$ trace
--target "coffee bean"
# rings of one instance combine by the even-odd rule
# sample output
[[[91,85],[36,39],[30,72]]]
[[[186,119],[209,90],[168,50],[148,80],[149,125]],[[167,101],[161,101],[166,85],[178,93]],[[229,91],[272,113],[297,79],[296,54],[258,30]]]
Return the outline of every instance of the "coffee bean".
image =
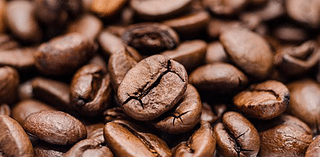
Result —
[[[114,108],[107,109],[104,113],[105,118],[105,122],[110,122],[114,120],[124,120],[129,119],[131,118],[127,116],[124,112],[123,108],[119,107],[112,107]]]
[[[3,154],[4,156],[17,157],[33,157],[34,153],[33,147],[26,133],[23,129],[19,124],[19,123],[14,120],[8,116],[4,115],[0,115],[0,130],[1,134],[0,139],[0,154]]]
[[[201,40],[194,40],[192,41],[187,41],[183,43],[180,44],[176,49],[172,50],[168,50],[164,52],[161,53],[161,55],[163,55],[167,56],[172,59],[180,63],[185,67],[187,71],[191,71],[192,70],[203,63],[207,45],[206,42],[205,42]]]
[[[234,97],[233,101],[237,108],[246,115],[255,118],[267,120],[265,119],[271,119],[276,117],[283,113],[287,108],[289,103],[290,97],[289,90],[285,85],[280,82],[271,80],[257,84],[251,85],[249,89],[241,92]]]
[[[7,3],[6,14],[6,19],[8,26],[13,34],[18,38],[23,41],[26,42],[39,42],[42,38],[42,32],[39,25],[38,24],[35,15],[35,8],[34,4],[30,1],[11,1]]]
[[[211,124],[212,124],[222,117],[222,116],[227,110],[227,106],[224,104],[216,104],[212,105],[212,107],[206,102],[204,102],[202,108],[201,119],[200,117],[201,121],[207,121]]]
[[[5,115],[10,116],[11,115],[11,111],[10,107],[6,104],[2,104],[1,106],[0,104],[0,115]]]
[[[309,37],[307,31],[299,27],[292,25],[288,25],[288,24],[286,25],[281,25],[276,27],[278,28],[273,29],[273,36],[274,36],[278,39],[284,42],[293,43],[300,43],[305,41],[308,40]]]
[[[123,7],[126,2],[126,0],[92,0],[91,9],[91,11],[97,14],[98,16],[103,17],[109,17],[114,15],[119,12],[122,7]]]
[[[215,18],[211,18],[211,19],[208,25],[207,29],[207,33],[210,38],[215,39],[219,37],[222,32],[232,29],[241,27],[241,25],[242,25],[240,21],[224,19]]]
[[[33,97],[33,90],[31,82],[31,80],[28,80],[24,82],[19,85],[18,90],[19,99],[20,101],[28,99],[32,99]]]
[[[16,41],[10,36],[6,34],[0,34],[0,51],[7,50],[11,50],[19,47],[20,46],[18,42]],[[0,0],[0,2],[1,4],[1,0]]]
[[[198,157],[212,157],[215,151],[216,145],[216,137],[214,133],[212,128],[208,122],[201,122],[201,127],[192,134],[192,136],[187,140],[189,141],[182,142],[178,145],[176,147],[173,156],[176,157],[185,157],[189,156]]]
[[[70,96],[71,102],[76,110],[80,113],[87,116],[93,116],[101,114],[107,108],[111,105],[110,101],[112,97],[112,90],[110,76],[106,71],[105,67],[100,66],[95,64],[88,64],[79,69],[74,75],[70,86],[71,90]]]
[[[319,148],[320,144],[320,136],[316,136],[318,137],[314,139],[314,140],[309,146],[306,152],[305,157],[314,157],[319,156],[320,152],[320,146]]]
[[[27,100],[21,101],[12,108],[12,116],[16,121],[22,125],[23,125],[24,120],[30,115],[37,112],[44,110],[55,110],[55,109],[46,104],[43,103],[36,100],[35,100],[29,99],[31,100]]]
[[[172,134],[179,134],[184,133],[189,131],[196,126],[196,125],[200,120],[202,105],[201,101],[200,96],[195,88],[190,84],[188,84],[187,89],[180,101],[176,104],[176,108],[173,109],[166,114],[152,122],[152,124],[156,129]]]
[[[227,52],[231,59],[238,67],[251,76],[255,77],[257,79],[262,80],[266,78],[271,71],[273,64],[273,56],[269,47],[266,41],[262,37],[255,33],[246,29],[230,29],[230,30],[223,32],[220,37],[220,40]]]
[[[87,131],[88,135],[87,138],[89,139],[93,139],[101,143],[101,144],[105,144],[104,133],[103,131],[104,125],[103,123],[99,123],[96,125],[99,125],[94,127],[96,128],[90,128],[92,129],[90,133],[87,126],[88,133]]]
[[[309,79],[302,79],[304,80],[300,80],[289,83],[287,86],[290,92],[291,97],[290,104],[289,104],[287,112],[300,119],[306,123],[318,134],[319,134],[320,127],[319,122],[320,111],[318,106],[320,105],[320,98],[319,100],[320,92],[320,84],[313,80]]]
[[[2,67],[0,67],[0,104],[1,104],[5,103],[10,104],[14,103],[17,99],[18,98],[17,91],[19,83],[19,76],[18,72],[14,69],[10,67],[6,66]]]
[[[258,132],[251,122],[243,116],[237,112],[229,111],[223,115],[223,123],[219,123],[215,126],[214,130],[217,140],[217,147],[220,155],[223,156],[257,156],[260,148],[260,141]]]
[[[64,157],[80,157],[78,156],[87,157],[93,157],[91,156],[98,157],[113,157],[113,155],[109,148],[105,146],[103,146],[97,141],[93,139],[86,139],[84,140],[83,140],[74,145],[69,151],[64,154]]]
[[[4,33],[5,27],[5,20],[4,16],[5,18],[6,3],[7,3],[6,0],[0,0],[0,32],[1,34]]]
[[[52,157],[50,156],[59,157],[63,157],[64,153],[68,151],[70,148],[70,146],[65,146],[49,144],[49,143],[39,140],[37,140],[32,142],[34,149],[34,157]]]
[[[226,93],[235,91],[240,89],[247,85],[248,81],[247,77],[239,70],[235,67],[230,64],[226,63],[220,63],[216,62],[218,63],[214,63],[198,67],[198,68],[191,73],[189,79],[190,83],[194,85],[198,90],[204,90],[211,91],[217,93]]]
[[[208,7],[214,14],[221,15],[230,15],[235,14],[240,11],[246,6],[247,2],[246,0],[203,0],[203,2],[204,6]]]
[[[154,55],[139,62],[136,66],[129,70],[119,87],[117,95],[120,103],[124,109],[125,113],[131,117],[138,120],[145,121],[153,120],[169,110],[182,98],[187,86],[188,79],[185,69],[181,64],[166,57],[161,55]]]
[[[90,14],[84,14],[75,21],[74,21],[68,25],[67,32],[68,33],[76,32],[81,34],[93,40],[97,37],[102,29],[103,25],[102,21],[98,18]]]
[[[205,58],[205,63],[208,64],[216,62],[229,62],[229,59],[224,49],[222,44],[219,42],[211,42],[213,43],[209,43],[207,47],[207,50]]]
[[[34,49],[36,48],[26,48],[22,49],[18,49],[1,51],[0,54],[0,66],[10,66],[15,68],[20,71],[30,71],[33,67],[34,69],[34,60],[33,55],[36,50]]]
[[[140,23],[138,24],[130,25],[126,30],[122,36],[122,41],[126,44],[135,48],[141,53],[152,54],[169,49],[172,49],[176,47],[179,43],[179,37],[175,31],[169,27],[165,25],[156,23]],[[145,1],[148,2],[150,1]]]
[[[260,123],[262,130],[259,129],[259,133],[261,142],[261,148],[259,152],[259,156],[304,156],[305,152],[306,152],[307,148],[312,141],[312,134],[310,128],[304,123],[300,120],[292,116],[284,115],[268,122]]]
[[[144,156],[157,157],[155,156],[167,157],[172,156],[170,149],[164,141],[143,127],[126,121],[115,120],[117,121],[109,122],[104,126],[104,136],[107,144],[112,151],[116,156],[134,156],[139,157]]]
[[[41,45],[38,50],[34,55],[35,60],[35,64],[38,70],[42,73],[49,75],[56,75],[67,74],[72,72],[88,61],[93,55],[95,51],[93,42],[88,38],[76,33],[71,33],[51,39],[50,41]]]
[[[82,139],[86,138],[87,134],[85,126],[78,120],[72,116],[66,113],[60,111],[48,110],[45,110],[32,114],[25,119],[23,127],[28,132],[33,135],[34,135],[40,139],[52,144],[65,145],[74,144]]]
[[[168,17],[171,17],[180,13],[183,12],[189,8],[192,1],[193,0],[178,0],[174,1],[160,0],[148,0],[144,1],[138,0],[133,0],[129,2],[132,9],[133,9],[140,18],[152,20],[161,19]]]

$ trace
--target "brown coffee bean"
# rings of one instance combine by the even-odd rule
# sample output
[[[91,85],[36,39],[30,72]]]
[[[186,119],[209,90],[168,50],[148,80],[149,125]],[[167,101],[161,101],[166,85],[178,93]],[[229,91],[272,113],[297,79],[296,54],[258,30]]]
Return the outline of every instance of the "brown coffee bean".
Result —
[[[49,75],[58,75],[71,73],[82,65],[86,63],[93,55],[95,51],[94,43],[88,38],[79,34],[75,33],[65,35],[61,36],[52,39],[48,42],[41,45],[38,50],[34,55],[35,60],[35,64],[38,70],[42,73]]]
[[[69,24],[67,29],[67,33],[77,32],[93,40],[95,40],[101,31],[103,27],[103,25],[102,21],[98,18],[90,14],[84,14],[76,20]]]
[[[61,82],[53,80],[40,77],[37,77],[32,80],[31,84],[32,84],[33,93],[34,97],[47,103],[59,109],[66,110],[73,110],[73,108],[70,104],[70,99],[69,94],[70,96],[70,89],[68,84]]]
[[[303,74],[307,72],[312,68],[316,66],[320,57],[320,49],[315,45],[317,44],[313,41],[308,41],[297,47],[291,46],[285,47],[280,50],[279,51],[274,57],[274,64],[279,67],[282,72],[288,75],[298,75]]]
[[[185,67],[187,71],[191,71],[192,70],[196,67],[202,64],[204,60],[205,55],[207,46],[206,42],[202,40],[193,40],[191,41],[187,41],[180,44],[177,48],[173,50],[169,50],[161,53],[161,55],[163,55],[167,56],[172,59],[180,63]]]
[[[212,128],[208,122],[201,122],[201,125],[199,129],[194,132],[190,138],[186,142],[182,142],[178,145],[176,147],[173,156],[176,157],[185,157],[189,156],[196,157],[212,157],[214,154],[216,146],[216,137],[214,133]]]
[[[106,142],[108,146],[116,156],[127,156],[138,157],[147,156],[154,157],[159,156],[164,157],[168,157],[172,156],[170,149],[164,141],[143,127],[139,125],[125,121],[115,120],[117,121],[109,122],[104,126],[104,135]]]
[[[164,21],[163,23],[174,29],[180,36],[193,36],[197,34],[197,33],[201,33],[206,28],[208,24],[210,19],[210,14],[205,11],[200,11],[196,12],[193,12],[179,17]]]
[[[10,116],[11,115],[11,111],[10,107],[6,104],[1,104],[0,107],[0,115],[5,115]]]
[[[88,134],[87,138],[89,139],[93,139],[101,143],[101,144],[105,144],[104,133],[103,131],[104,125],[103,123],[98,123],[96,127],[95,125],[95,128],[91,128],[93,130],[90,130],[90,133],[88,129],[89,129],[88,125],[87,127],[86,127],[88,131],[87,133]]]
[[[233,92],[242,88],[247,85],[248,81],[247,77],[239,70],[237,68],[230,64],[217,62],[199,67],[190,74],[189,81],[192,84],[199,90],[204,90],[211,91],[217,93],[224,93]]]
[[[6,21],[11,31],[16,37],[25,42],[39,42],[42,38],[42,32],[39,25],[38,24],[35,15],[35,8],[34,4],[30,1],[11,1],[7,3],[6,14]]]
[[[14,120],[8,116],[4,115],[0,115],[0,133],[1,131],[0,140],[0,156],[2,153],[4,157],[8,156],[9,157],[33,157],[34,153],[33,147],[26,133],[23,129],[19,124],[19,123]]]
[[[114,120],[124,120],[129,119],[131,118],[127,116],[124,112],[123,108],[119,107],[112,107],[114,108],[107,109],[104,113],[105,118],[105,122],[110,122]]]
[[[124,109],[125,113],[136,120],[145,121],[153,120],[169,110],[182,98],[187,86],[188,79],[186,70],[181,64],[164,56],[160,55],[153,55],[139,62],[136,66],[129,70],[119,87],[117,95],[120,103]]]
[[[33,55],[36,50],[35,48],[24,48],[22,49],[18,49],[1,51],[0,54],[0,66],[10,66],[15,68],[20,71],[30,71],[33,67],[34,69],[34,60]]]
[[[175,31],[171,28],[165,25],[157,23],[138,23],[140,24],[135,24],[128,27],[122,36],[122,41],[126,44],[135,48],[141,53],[152,54],[166,50],[175,48],[179,43],[179,37]],[[155,1],[153,2],[158,2],[159,0]]]
[[[200,120],[202,108],[202,105],[200,96],[195,88],[190,84],[188,84],[187,89],[180,101],[176,105],[177,107],[173,109],[158,119],[152,122],[152,126],[153,126],[158,130],[166,132],[172,134],[179,134],[187,132],[193,129]]]
[[[80,113],[87,116],[95,116],[101,114],[107,108],[111,105],[112,91],[110,76],[106,71],[105,67],[102,67],[96,64],[88,64],[79,69],[74,75],[70,86],[71,90],[70,96],[71,102],[76,110]]]
[[[0,34],[0,51],[9,50],[11,50],[19,47],[20,46],[18,42],[16,41],[10,36],[6,34]]]
[[[127,0],[92,0],[91,7],[91,11],[97,14],[98,16],[103,17],[109,17],[114,15],[119,12],[124,5],[125,3],[126,5]]]
[[[312,134],[310,129],[307,125],[297,118],[292,116],[284,115],[270,121],[265,121],[260,124],[262,128],[259,132],[261,143],[261,148],[259,152],[259,156],[299,156],[303,157],[309,145],[312,141]]]
[[[211,42],[213,43],[209,43],[207,47],[207,50],[205,58],[205,63],[208,64],[216,62],[229,62],[229,59],[226,52],[225,51],[223,45],[219,42]]]
[[[0,34],[4,33],[5,27],[5,17],[6,3],[7,3],[6,0],[0,0]]]
[[[272,35],[278,39],[284,42],[293,43],[300,43],[308,40],[309,36],[306,30],[303,29],[297,26],[293,25],[279,25],[281,26],[277,26],[277,28],[273,29]]]
[[[118,88],[121,83],[127,72],[137,64],[137,61],[134,60],[133,57],[131,57],[127,51],[119,51],[116,53],[114,53],[110,56],[108,64],[108,70],[110,74],[111,80],[112,85],[115,92],[117,92]]]
[[[320,102],[320,84],[313,80],[309,79],[302,79],[304,80],[299,80],[289,83],[287,86],[290,92],[291,97],[290,104],[289,104],[287,112],[300,119],[306,123],[313,129],[317,132],[318,135],[320,128],[319,122],[320,114],[320,108],[319,110]]]
[[[218,120],[218,119],[222,117],[222,116],[227,110],[227,106],[224,104],[216,104],[212,105],[212,107],[206,102],[204,102],[202,107],[201,120],[202,121],[207,121],[211,124],[212,124]]]
[[[223,115],[223,123],[219,123],[215,126],[214,130],[217,140],[217,147],[220,155],[223,156],[250,156],[257,156],[260,148],[260,141],[258,132],[251,122],[244,117],[240,114],[236,112],[229,111]]]
[[[69,151],[64,154],[64,157],[80,157],[78,156],[85,157],[113,157],[113,155],[109,148],[105,146],[102,146],[101,143],[93,139],[87,139],[83,140],[74,145]]]
[[[315,157],[319,156],[320,152],[320,136],[316,136],[318,137],[314,139],[314,140],[309,146],[306,152],[305,157]]]
[[[32,99],[33,97],[33,90],[31,82],[31,80],[28,80],[24,82],[19,85],[18,90],[19,100],[22,101],[20,100]]]
[[[254,118],[266,120],[267,119],[271,119],[276,117],[283,113],[287,108],[289,104],[290,96],[288,88],[280,82],[271,80],[260,83],[252,85],[246,90],[238,94],[233,98],[233,102],[238,109],[246,115]]]
[[[241,27],[241,25],[242,25],[240,21],[232,20],[221,19],[215,18],[211,18],[211,19],[208,25],[207,29],[207,33],[210,38],[215,39],[219,37],[222,32],[232,29]]]
[[[173,1],[161,0],[149,0],[145,1],[137,0],[131,0],[130,3],[131,8],[132,8],[139,17],[144,19],[151,20],[163,19],[164,18],[171,17],[180,13],[183,12],[189,8],[192,1],[193,0],[177,0]]]
[[[31,100],[27,100],[21,101],[12,108],[12,116],[16,121],[22,125],[23,125],[24,120],[30,115],[37,112],[44,110],[55,110],[55,109],[46,104],[43,103],[36,100],[35,100],[29,99]]]
[[[126,26],[118,25],[110,25],[104,30],[112,34],[113,35],[118,36],[116,37],[121,37],[124,32],[125,32],[126,28]]]
[[[220,40],[227,52],[233,62],[241,69],[250,75],[257,79],[262,80],[268,77],[268,76],[271,71],[273,64],[273,57],[272,53],[268,44],[262,37],[257,34],[246,29],[232,29],[221,33]]]
[[[48,110],[44,110],[39,112],[32,114],[25,119],[23,127],[28,132],[33,135],[34,135],[40,139],[52,144],[63,145],[75,144],[77,142],[85,138],[86,138],[87,134],[85,126],[78,120],[72,116],[66,113],[60,111]]]
[[[285,13],[285,9],[283,3],[283,1],[273,0],[268,0],[264,6],[264,7],[258,10],[253,11],[252,14],[256,14],[260,19],[262,21],[269,21],[280,17],[284,15]]]
[[[14,69],[10,67],[6,66],[2,67],[0,67],[0,104],[6,103],[7,104],[12,104],[17,100],[18,96],[17,91],[19,83],[19,76],[18,72]]]
[[[247,0],[204,0],[202,1],[204,5],[205,6],[211,10],[214,14],[221,15],[230,15],[235,14],[242,10],[246,5],[247,4]]]

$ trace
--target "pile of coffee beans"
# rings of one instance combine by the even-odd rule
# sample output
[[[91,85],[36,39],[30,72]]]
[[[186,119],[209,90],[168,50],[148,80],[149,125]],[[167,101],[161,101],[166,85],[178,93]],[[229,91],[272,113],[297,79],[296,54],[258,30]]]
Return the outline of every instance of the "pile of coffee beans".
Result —
[[[320,0],[0,0],[0,157],[172,157],[316,157],[320,156],[320,94]]]

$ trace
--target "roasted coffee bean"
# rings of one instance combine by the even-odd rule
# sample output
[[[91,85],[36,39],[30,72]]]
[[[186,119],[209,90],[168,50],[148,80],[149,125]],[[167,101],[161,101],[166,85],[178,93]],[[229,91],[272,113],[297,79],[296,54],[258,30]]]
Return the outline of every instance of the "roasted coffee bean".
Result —
[[[189,8],[192,1],[193,0],[177,0],[173,1],[161,0],[130,0],[130,5],[135,12],[139,17],[144,19],[151,20],[162,19],[167,17],[171,17],[180,13],[183,12]]]
[[[6,24],[5,26],[5,17],[6,3],[7,3],[6,0],[0,0],[0,34],[2,34],[4,32]]]
[[[246,5],[247,4],[247,0],[202,0],[204,5],[210,9],[214,14],[221,15],[230,15],[235,14],[242,10]]]
[[[124,112],[123,108],[119,107],[114,107],[112,108],[111,108],[105,111],[104,114],[105,118],[105,122],[110,122],[114,120],[121,120],[130,119]]]
[[[154,54],[161,51],[175,48],[179,43],[179,37],[175,31],[171,28],[165,25],[157,23],[138,23],[140,24],[135,24],[128,27],[122,36],[122,40],[124,43],[137,49],[139,52],[149,54]],[[152,0],[151,1],[158,2],[159,0],[156,1]],[[149,2],[148,0],[144,2]]]
[[[88,136],[86,137],[89,139],[93,139],[101,143],[101,144],[105,144],[104,133],[103,131],[104,125],[103,123],[98,123],[96,127],[95,125],[95,128],[90,128],[93,130],[88,130],[89,128],[88,126],[86,127],[88,131],[87,132]]]
[[[71,84],[71,91],[70,96],[71,102],[76,110],[80,113],[87,116],[93,116],[101,114],[107,108],[111,105],[112,91],[110,76],[106,71],[105,67],[102,67],[96,64],[89,64],[84,66],[77,71],[73,77]]]
[[[205,63],[208,64],[216,62],[228,62],[229,60],[227,55],[222,44],[219,42],[211,42],[213,43],[209,43],[207,47],[207,50],[205,58]]]
[[[91,11],[97,14],[98,16],[103,17],[109,17],[114,15],[120,11],[120,10],[124,5],[127,1],[128,0],[92,0],[91,5]]]
[[[50,41],[41,45],[38,50],[34,55],[35,60],[35,64],[38,70],[42,73],[49,75],[56,75],[67,74],[72,72],[84,64],[94,55],[95,49],[93,42],[88,38],[79,34],[75,33],[71,33],[51,39]]]
[[[102,56],[98,54],[96,54],[96,55],[92,57],[90,61],[89,60],[88,64],[95,64],[102,67],[106,68],[107,66],[107,64]]]
[[[180,36],[186,37],[190,36],[194,36],[198,33],[201,33],[206,28],[208,24],[210,19],[210,14],[205,11],[200,11],[196,12],[193,12],[189,14],[179,17],[164,21],[163,23],[174,29]]]
[[[176,108],[172,109],[169,113],[165,114],[161,117],[152,122],[152,126],[153,126],[158,130],[166,132],[172,134],[179,134],[184,133],[189,131],[196,126],[196,125],[200,120],[202,108],[202,105],[200,96],[195,88],[190,84],[188,84],[187,89],[180,101],[176,104]]]
[[[9,50],[11,50],[19,47],[20,46],[18,42],[16,41],[10,36],[6,34],[0,34],[0,51]],[[1,0],[0,0],[0,4],[1,2]],[[1,12],[1,8],[0,10]]]
[[[16,37],[25,42],[39,42],[42,38],[42,32],[39,25],[38,24],[35,15],[35,8],[34,4],[30,1],[9,1],[11,2],[7,2],[6,15],[6,21],[11,31]]]
[[[290,96],[288,88],[280,82],[271,80],[260,83],[252,85],[246,90],[238,94],[233,98],[233,102],[238,109],[246,115],[254,118],[266,120],[267,119],[271,119],[276,117],[283,113],[287,108],[289,104]]]
[[[248,81],[247,77],[239,70],[237,68],[230,64],[226,63],[222,63],[216,62],[218,63],[214,63],[202,66],[199,67],[190,74],[189,81],[192,84],[199,90],[204,90],[211,91],[217,93],[224,93],[233,92],[242,88],[247,85]]]
[[[32,99],[33,97],[33,90],[31,82],[31,80],[28,80],[24,82],[19,85],[18,90],[19,99],[20,101],[28,99]]]
[[[36,50],[35,48],[25,48],[23,49],[18,49],[1,51],[0,54],[0,66],[10,66],[15,68],[20,71],[30,71],[33,67],[34,69],[34,60],[33,55]]]
[[[104,135],[106,142],[108,146],[116,156],[128,156],[139,157],[146,156],[155,157],[159,156],[164,157],[168,157],[173,156],[169,148],[165,142],[161,139],[143,127],[126,121],[115,120],[117,121],[108,122],[104,128]]]
[[[103,26],[103,25],[102,21],[98,18],[90,14],[84,14],[75,21],[69,24],[68,28],[67,29],[67,33],[77,32],[91,39],[95,40],[101,31]]]
[[[30,115],[37,112],[44,110],[55,110],[55,109],[46,104],[43,103],[36,100],[35,100],[29,99],[31,100],[27,100],[21,101],[12,108],[12,116],[16,121],[22,125],[23,125],[24,120]]]
[[[109,148],[105,146],[102,146],[101,143],[93,139],[87,139],[83,140],[74,145],[69,151],[64,154],[64,157],[80,157],[78,156],[85,157],[113,157],[113,155]]]
[[[319,110],[320,102],[320,84],[313,80],[309,79],[302,79],[304,80],[299,80],[289,83],[287,86],[290,92],[291,97],[290,104],[289,104],[287,112],[300,119],[309,125],[318,134],[319,134],[320,126],[319,120],[320,116],[320,108]]]
[[[32,157],[34,156],[34,152],[33,147],[26,133],[23,129],[19,124],[19,123],[14,120],[8,116],[4,115],[0,115],[0,133],[1,131],[0,138],[0,156],[1,154],[5,157],[7,156],[10,157]]]
[[[11,111],[10,107],[6,104],[1,104],[0,107],[0,115],[5,115],[10,116],[11,115]]]
[[[110,74],[111,80],[112,85],[115,92],[117,92],[118,88],[121,83],[127,72],[137,64],[137,60],[136,62],[129,54],[126,50],[122,51],[118,51],[117,53],[114,53],[110,56],[108,64],[108,69]]]
[[[303,74],[307,72],[312,68],[316,66],[320,57],[320,49],[316,47],[316,43],[312,41],[308,41],[301,45],[302,46],[296,47],[290,46],[282,48],[274,57],[274,64],[278,66],[281,70],[283,72],[288,75],[298,75]]]
[[[181,64],[164,56],[160,55],[153,55],[139,62],[136,66],[129,70],[119,87],[117,93],[119,101],[121,105],[124,109],[125,113],[131,117],[137,120],[144,121],[149,121],[154,119],[173,108],[176,103],[182,98],[185,91],[186,91],[188,79],[186,70]]]
[[[220,37],[220,40],[227,52],[231,59],[238,67],[251,76],[257,79],[262,80],[267,78],[272,69],[273,63],[273,55],[268,44],[262,37],[255,33],[246,29],[232,29],[223,32]]]
[[[235,156],[233,157],[240,156],[253,156],[251,157],[257,156],[260,148],[260,141],[258,132],[251,122],[243,116],[237,112],[229,111],[223,115],[223,123],[219,123],[215,126],[214,131],[216,136],[217,142],[217,147],[220,155],[223,156]]]
[[[218,119],[222,117],[222,116],[227,110],[227,106],[224,104],[215,104],[211,107],[207,102],[204,102],[202,107],[201,120],[202,121],[207,121],[211,124],[212,124],[218,120]]]
[[[46,142],[36,139],[37,140],[33,140],[32,142],[34,150],[34,157],[63,157],[64,153],[68,151],[70,148],[70,146],[56,145],[50,144]]]
[[[13,103],[17,100],[18,96],[17,92],[19,83],[19,76],[18,72],[14,69],[10,67],[6,66],[2,67],[0,67],[0,104],[7,103],[7,104],[11,104]]]
[[[283,3],[283,1],[273,0],[268,0],[264,6],[264,7],[258,10],[256,10],[250,13],[257,15],[261,21],[269,21],[280,17],[285,14],[285,9]],[[251,1],[252,3],[252,0]]]
[[[201,122],[201,125],[199,129],[195,131],[192,135],[188,140],[189,141],[182,142],[178,145],[177,145],[173,154],[174,157],[186,157],[190,156],[197,157],[212,157],[215,151],[216,145],[216,137],[213,131],[213,129],[208,122]]]
[[[214,39],[218,38],[223,31],[226,31],[232,29],[241,27],[241,25],[242,25],[240,21],[232,20],[221,19],[215,18],[211,18],[210,22],[209,23],[207,28],[207,32],[209,37]]]
[[[39,112],[32,114],[25,119],[23,126],[26,131],[31,134],[39,138],[40,139],[52,144],[63,145],[75,144],[77,142],[85,138],[86,138],[87,134],[85,126],[78,120],[72,116],[66,113],[60,111],[48,110],[44,110]]]
[[[320,153],[320,136],[316,136],[318,137],[314,139],[314,140],[309,146],[306,152],[305,157],[318,157]]]
[[[53,80],[40,77],[37,77],[32,80],[31,84],[32,84],[33,93],[34,97],[47,103],[59,109],[68,110],[73,110],[73,108],[70,104],[70,96],[69,98],[70,93],[70,89],[68,84],[61,82]]]
[[[292,116],[284,115],[270,121],[265,121],[262,123],[260,123],[262,129],[259,129],[260,140],[261,142],[261,147],[259,152],[259,156],[299,156],[303,157],[309,145],[312,141],[312,133],[310,129],[307,125],[297,118]]]
[[[187,41],[183,43],[180,44],[177,48],[173,50],[169,50],[161,53],[161,55],[163,55],[167,56],[172,59],[182,64],[186,69],[188,71],[192,70],[203,63],[206,52],[207,45],[206,42],[205,42],[201,40],[195,40],[191,41]]]
[[[307,31],[299,27],[292,25],[279,25],[281,26],[277,26],[277,28],[273,29],[273,36],[280,40],[284,42],[293,43],[300,43],[305,41],[308,40],[309,37]]]

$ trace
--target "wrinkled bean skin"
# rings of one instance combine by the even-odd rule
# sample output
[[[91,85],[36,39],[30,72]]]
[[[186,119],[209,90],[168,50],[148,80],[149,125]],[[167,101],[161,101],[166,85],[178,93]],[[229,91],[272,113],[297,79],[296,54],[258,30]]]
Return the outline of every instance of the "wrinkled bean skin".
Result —
[[[190,156],[197,157],[212,157],[215,151],[216,145],[216,137],[213,131],[213,128],[211,127],[209,122],[201,122],[201,125],[199,129],[193,133],[193,134],[188,140],[188,141],[180,143],[175,149],[173,156],[176,157],[186,157]]]
[[[0,67],[0,104],[7,103],[7,104],[11,104],[15,102],[17,100],[18,96],[17,92],[19,83],[19,75],[17,71],[17,70],[7,66],[3,66],[5,67]]]
[[[142,126],[135,126],[137,125],[126,121],[121,121],[117,120],[115,121],[107,123],[104,128],[104,136],[107,144],[115,155],[116,156],[128,156],[137,157],[148,156],[152,157],[155,156],[168,157],[172,156],[171,152],[167,145],[163,140],[149,132],[144,130]],[[136,148],[140,148],[138,152]]]
[[[24,122],[23,126],[26,131],[34,135],[40,139],[52,144],[63,145],[73,144],[87,137],[87,132],[85,126],[78,120],[72,116],[66,113],[59,111],[47,110],[37,112],[28,116]]]
[[[112,90],[110,78],[110,75],[106,73],[106,69],[105,68],[95,64],[88,64],[77,71],[72,80],[70,88],[71,88],[70,98],[72,103],[77,111],[83,115],[92,116],[98,115],[102,113],[106,108],[110,106],[110,101],[112,97],[111,92]]]
[[[319,157],[320,153],[320,146],[319,148],[320,144],[320,136],[317,136],[317,138],[315,138],[313,142],[310,144],[306,152],[305,157]]]
[[[153,122],[153,126],[159,130],[170,133],[171,134],[180,134],[189,131],[196,126],[196,124],[200,121],[202,106],[201,100],[200,96],[195,88],[190,84],[188,84],[187,89],[185,93],[183,98],[181,98],[180,102],[178,102],[177,106],[174,110],[170,111],[169,115],[163,115],[166,117],[162,118],[160,116],[160,120],[156,120]]]
[[[38,70],[43,73],[49,75],[60,75],[70,73],[78,68],[90,59],[93,55],[95,51],[94,44],[90,39],[86,37],[76,33],[71,33],[51,39],[49,42],[41,44],[37,51],[34,55],[35,60],[35,64]]]
[[[236,157],[243,156],[257,156],[260,148],[260,141],[258,132],[251,122],[243,116],[237,112],[229,111],[223,115],[223,123],[219,123],[215,126],[214,130],[217,140],[217,146],[220,156],[232,156]]]
[[[183,94],[186,90],[188,80],[186,71],[182,65],[177,62],[170,59],[164,56],[160,55],[154,55],[139,62],[136,66],[129,70],[119,87],[117,95],[120,103],[124,109],[125,113],[131,117],[137,120],[144,121],[153,120],[172,108],[183,96]]]
[[[4,115],[0,115],[0,133],[1,131],[0,138],[0,154],[3,153],[5,157],[6,156],[15,157],[33,157],[34,153],[33,147],[26,133],[23,129],[19,124],[19,123],[14,120],[8,116]]]

